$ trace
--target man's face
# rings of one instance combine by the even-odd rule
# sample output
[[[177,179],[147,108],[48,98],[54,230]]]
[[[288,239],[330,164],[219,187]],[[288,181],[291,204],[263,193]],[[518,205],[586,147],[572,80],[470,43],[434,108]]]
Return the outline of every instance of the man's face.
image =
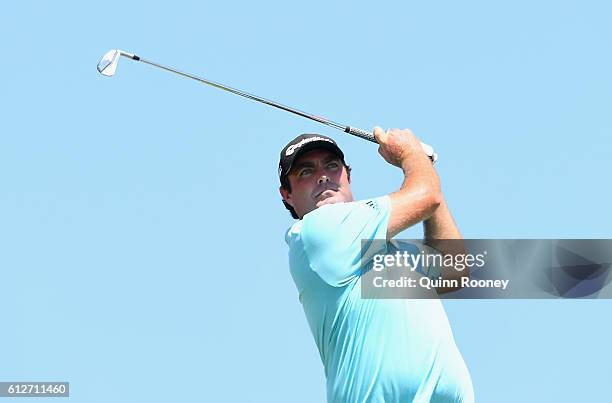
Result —
[[[336,154],[324,149],[314,149],[303,154],[293,163],[292,168],[288,175],[288,179],[291,186],[291,192],[281,187],[280,191],[283,199],[293,207],[300,218],[309,212],[323,205],[328,204],[353,201],[348,172],[341,159]]]

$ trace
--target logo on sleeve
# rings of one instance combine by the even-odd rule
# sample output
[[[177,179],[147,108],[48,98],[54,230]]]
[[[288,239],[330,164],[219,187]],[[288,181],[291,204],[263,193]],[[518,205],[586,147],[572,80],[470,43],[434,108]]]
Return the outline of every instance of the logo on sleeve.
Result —
[[[378,205],[372,200],[368,200],[370,201],[366,202],[366,205],[374,209],[374,210],[378,210]]]

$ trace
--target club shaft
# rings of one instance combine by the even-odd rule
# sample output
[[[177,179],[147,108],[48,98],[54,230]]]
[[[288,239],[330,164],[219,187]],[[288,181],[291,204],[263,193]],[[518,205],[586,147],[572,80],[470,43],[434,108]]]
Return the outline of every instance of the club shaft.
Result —
[[[128,52],[119,51],[120,55],[133,60],[138,61],[194,80],[252,100],[262,103],[326,125],[377,144],[376,139],[372,133],[353,127],[335,122],[317,115],[313,115],[297,109],[292,108],[264,98],[218,83],[187,73],[147,60]],[[437,155],[431,146],[421,143],[425,152],[434,163],[437,159]]]
[[[304,112],[252,94],[218,83],[199,77],[186,73],[139,57],[133,59],[162,69],[200,82],[226,91],[243,97],[269,105],[277,108],[318,122],[343,131],[347,131],[347,126],[327,119]]]

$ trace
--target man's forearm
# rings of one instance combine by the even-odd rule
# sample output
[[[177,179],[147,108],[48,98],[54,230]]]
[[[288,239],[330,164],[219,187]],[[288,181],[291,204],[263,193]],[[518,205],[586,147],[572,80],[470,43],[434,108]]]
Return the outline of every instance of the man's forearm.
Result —
[[[425,243],[429,243],[429,241],[441,239],[462,239],[461,234],[452,216],[445,200],[442,201],[436,210],[428,219],[423,221],[424,229],[424,239]]]
[[[387,238],[391,239],[400,232],[409,227],[430,218],[440,205],[442,198],[439,186],[439,179],[429,159],[424,156],[420,150],[419,154],[413,158],[406,158],[401,165],[404,172],[404,180],[400,189],[390,194],[391,204],[391,214],[388,225]]]
[[[440,252],[444,255],[457,255],[465,253],[465,248],[463,243],[461,234],[451,214],[445,201],[443,200],[434,213],[427,220],[423,221],[424,229],[424,243]],[[460,281],[462,277],[469,277],[469,271],[467,268],[461,271],[458,271],[450,267],[441,272],[441,277],[445,279],[454,279]],[[436,288],[439,294],[457,290],[459,288]]]

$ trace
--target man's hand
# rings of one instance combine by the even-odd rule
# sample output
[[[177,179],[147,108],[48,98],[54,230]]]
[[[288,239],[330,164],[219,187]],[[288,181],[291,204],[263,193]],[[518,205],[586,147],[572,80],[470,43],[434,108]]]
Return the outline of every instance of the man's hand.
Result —
[[[401,129],[391,129],[386,132],[379,127],[374,127],[374,135],[379,145],[378,152],[387,162],[399,168],[403,168],[403,163],[408,162],[413,159],[418,155],[424,155],[421,143],[409,129],[399,130]]]
[[[442,201],[442,197],[439,180],[431,162],[422,149],[421,143],[410,130],[393,129],[385,132],[377,126],[374,130],[374,134],[380,146],[379,153],[388,163],[403,169],[405,178],[401,188],[396,192],[390,194],[391,204],[391,212],[387,232],[387,240],[391,238],[408,227],[428,219],[436,210]]]

